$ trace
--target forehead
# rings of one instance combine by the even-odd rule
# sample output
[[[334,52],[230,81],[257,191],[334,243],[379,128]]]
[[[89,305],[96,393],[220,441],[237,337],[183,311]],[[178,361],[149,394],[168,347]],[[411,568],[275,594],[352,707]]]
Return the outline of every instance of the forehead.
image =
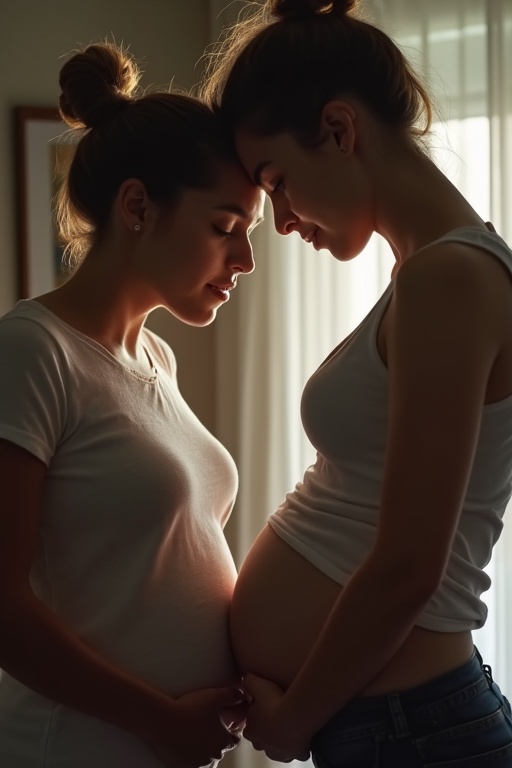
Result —
[[[293,137],[287,133],[278,134],[274,136],[259,136],[241,131],[236,134],[235,140],[236,150],[240,160],[250,178],[259,184],[259,176],[266,166],[276,162],[282,163],[293,157],[294,153],[298,147]]]
[[[234,163],[226,163],[221,166],[216,185],[211,191],[212,207],[223,206],[231,206],[235,209],[239,208],[247,214],[249,219],[256,220],[262,216],[264,197],[262,190],[257,187],[249,177],[242,166]]]

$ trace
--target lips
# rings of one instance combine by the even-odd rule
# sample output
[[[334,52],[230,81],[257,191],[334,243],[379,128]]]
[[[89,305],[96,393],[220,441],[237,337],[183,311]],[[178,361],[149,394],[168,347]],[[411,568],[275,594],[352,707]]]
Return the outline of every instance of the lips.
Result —
[[[225,292],[229,292],[235,288],[236,286],[236,282],[229,282],[231,283],[223,284],[213,284],[209,283],[208,286],[211,288]]]
[[[305,242],[309,243],[313,242],[314,239],[316,235],[318,229],[316,226],[315,228],[311,230],[307,233],[303,235],[301,235]]]
[[[229,282],[231,283],[217,285],[209,283],[208,287],[216,297],[222,301],[227,301],[230,296],[230,291],[236,287],[236,282]]]

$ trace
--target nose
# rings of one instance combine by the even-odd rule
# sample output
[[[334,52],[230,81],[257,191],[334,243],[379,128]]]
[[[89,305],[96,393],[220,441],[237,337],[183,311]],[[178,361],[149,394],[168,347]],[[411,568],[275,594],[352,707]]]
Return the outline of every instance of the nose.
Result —
[[[285,196],[280,196],[276,199],[272,199],[272,203],[274,215],[275,229],[279,234],[286,235],[298,229],[298,218],[290,208]]]
[[[255,269],[255,264],[253,256],[253,251],[251,243],[248,239],[244,239],[242,243],[237,248],[231,259],[232,263],[232,268],[235,272],[247,274],[251,273]]]

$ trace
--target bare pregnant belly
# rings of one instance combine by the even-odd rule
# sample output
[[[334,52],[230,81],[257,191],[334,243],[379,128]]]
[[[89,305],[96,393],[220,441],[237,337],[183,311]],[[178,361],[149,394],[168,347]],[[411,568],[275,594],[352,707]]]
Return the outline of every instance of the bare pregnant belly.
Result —
[[[325,575],[278,537],[270,527],[266,526],[254,543],[240,570],[232,602],[230,617],[233,647],[242,672],[252,672],[275,681],[284,688],[288,687],[311,649],[342,587]],[[363,691],[363,695],[374,695],[415,686],[462,664],[469,658],[473,648],[471,633],[439,633],[415,627],[400,650],[375,680]]]

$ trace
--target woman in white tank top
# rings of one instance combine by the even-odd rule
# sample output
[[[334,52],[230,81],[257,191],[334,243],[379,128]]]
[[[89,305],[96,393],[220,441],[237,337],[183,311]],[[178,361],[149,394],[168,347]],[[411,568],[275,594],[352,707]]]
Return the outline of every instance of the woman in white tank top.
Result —
[[[426,89],[389,36],[357,16],[357,0],[266,0],[233,28],[212,57],[202,96],[217,109],[250,177],[270,195],[279,234],[297,232],[317,250],[326,248],[340,263],[357,257],[375,231],[388,241],[397,261],[384,296],[350,337],[339,345],[308,382],[302,400],[303,425],[319,457],[262,530],[242,566],[230,611],[234,648],[253,701],[244,735],[273,759],[306,758],[310,753],[319,768],[512,766],[512,724],[509,705],[474,649],[471,632],[486,620],[480,594],[489,586],[484,570],[499,534],[512,485],[512,252],[430,160],[421,141],[431,126],[432,109]]]

